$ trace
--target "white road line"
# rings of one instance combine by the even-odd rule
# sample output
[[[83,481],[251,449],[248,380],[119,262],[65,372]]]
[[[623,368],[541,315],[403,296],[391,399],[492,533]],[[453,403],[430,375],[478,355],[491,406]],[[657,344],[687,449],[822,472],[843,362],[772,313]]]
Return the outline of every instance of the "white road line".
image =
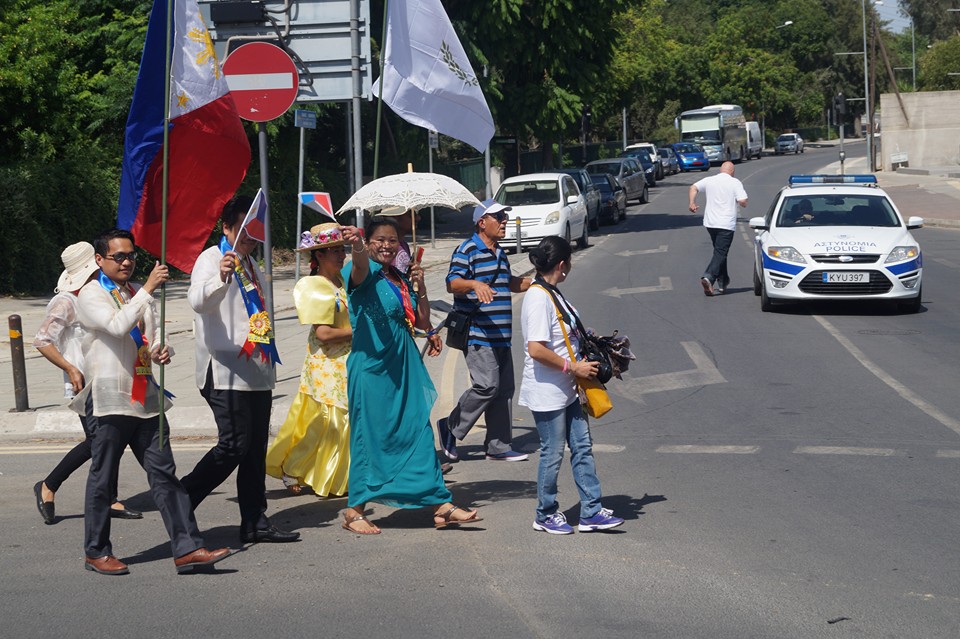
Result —
[[[614,255],[625,257],[640,255],[660,253],[664,253],[668,251],[668,245],[661,245],[655,249],[629,250],[616,253]]]
[[[77,443],[67,445],[61,444],[46,446],[12,446],[0,447],[0,455],[35,454],[63,454],[73,449]],[[175,451],[205,451],[210,449],[213,445],[212,441],[216,436],[210,435],[211,442],[182,444],[174,442],[171,448]]]
[[[661,453],[684,454],[754,454],[760,451],[759,446],[705,445],[665,445],[657,448],[656,452]]]
[[[719,371],[698,342],[680,342],[694,364],[695,368],[681,371],[638,377],[628,377],[623,380],[624,383],[613,386],[616,394],[635,401],[638,395],[697,387],[713,384],[725,383],[726,379]]]
[[[592,448],[593,452],[598,453],[619,453],[625,451],[626,447],[622,445],[602,444],[593,443]]]
[[[655,286],[648,286],[628,288],[621,288],[613,287],[600,292],[601,294],[613,297],[620,298],[625,295],[629,295],[652,292],[660,292],[673,290],[671,279],[668,277],[659,277],[660,284]]]
[[[948,267],[953,268],[960,268],[960,264],[956,263],[944,258],[932,258],[934,262],[936,262]]]
[[[936,452],[935,457],[940,458],[951,458],[960,459],[960,450],[941,449]]]
[[[801,446],[796,448],[792,453],[797,454],[828,455],[849,455],[872,456],[882,456],[886,457],[900,455],[903,453],[894,449],[859,447],[819,446]]]
[[[935,420],[960,435],[960,422],[947,415],[928,402],[895,379],[873,362],[858,348],[827,320],[821,316],[813,315],[814,319],[818,322],[858,361],[869,371],[895,391],[896,393]]]

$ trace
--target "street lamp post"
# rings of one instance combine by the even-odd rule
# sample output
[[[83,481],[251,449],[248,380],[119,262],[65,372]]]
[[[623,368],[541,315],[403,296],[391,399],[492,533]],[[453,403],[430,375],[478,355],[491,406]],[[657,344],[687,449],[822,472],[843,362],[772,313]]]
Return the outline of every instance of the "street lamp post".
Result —
[[[872,174],[874,170],[873,143],[873,119],[871,109],[869,79],[866,16],[866,0],[862,0],[863,51],[864,71],[864,85],[865,115],[868,117],[866,146],[869,170]]]

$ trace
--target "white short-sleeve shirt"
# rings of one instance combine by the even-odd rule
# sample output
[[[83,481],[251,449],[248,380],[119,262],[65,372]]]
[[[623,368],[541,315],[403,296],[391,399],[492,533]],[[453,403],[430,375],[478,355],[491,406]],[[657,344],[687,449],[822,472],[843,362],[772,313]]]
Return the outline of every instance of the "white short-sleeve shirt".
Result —
[[[545,342],[550,349],[565,359],[570,360],[570,355],[560,327],[560,321],[551,297],[544,289],[533,285],[525,294],[522,306],[521,321],[525,356],[518,403],[533,411],[542,412],[563,409],[579,397],[574,377],[557,369],[543,365],[532,358],[527,347],[528,342]],[[579,353],[579,343],[571,326],[564,324],[574,353]],[[577,311],[570,305],[566,304],[566,311],[568,315]],[[564,304],[564,300],[558,298],[559,304]]]
[[[694,185],[698,192],[704,193],[706,200],[704,210],[703,224],[705,227],[732,230],[736,229],[738,210],[738,200],[747,200],[748,196],[741,181],[726,173],[719,173],[699,180]]]

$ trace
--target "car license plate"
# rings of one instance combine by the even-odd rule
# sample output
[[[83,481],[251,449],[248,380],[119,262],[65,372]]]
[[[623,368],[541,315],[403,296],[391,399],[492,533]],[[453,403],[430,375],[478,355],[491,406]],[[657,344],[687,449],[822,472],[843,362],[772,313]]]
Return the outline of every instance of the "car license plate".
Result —
[[[842,272],[826,272],[822,274],[822,281],[825,283],[838,283],[842,284],[857,283],[869,283],[869,272]]]

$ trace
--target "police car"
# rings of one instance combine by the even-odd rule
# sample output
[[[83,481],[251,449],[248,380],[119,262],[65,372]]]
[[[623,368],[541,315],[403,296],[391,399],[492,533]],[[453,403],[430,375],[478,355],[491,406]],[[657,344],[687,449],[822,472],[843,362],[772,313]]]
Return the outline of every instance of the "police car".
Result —
[[[874,175],[794,175],[780,192],[765,216],[750,219],[749,226],[756,230],[755,249],[754,292],[761,297],[761,310],[770,311],[775,301],[838,300],[864,299],[896,301],[908,313],[920,310],[922,283],[922,257],[920,247],[909,230],[923,227],[923,218],[911,217],[905,221],[887,194],[879,188]]]

